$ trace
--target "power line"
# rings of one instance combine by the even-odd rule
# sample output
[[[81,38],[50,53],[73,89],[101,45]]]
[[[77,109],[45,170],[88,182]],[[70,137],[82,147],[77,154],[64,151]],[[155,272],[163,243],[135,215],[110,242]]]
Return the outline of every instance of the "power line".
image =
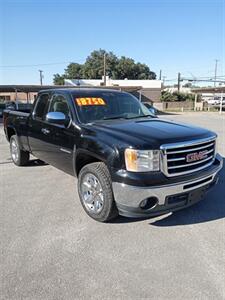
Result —
[[[164,79],[164,81],[176,81],[178,79],[176,78],[173,79]],[[166,78],[166,76],[162,76],[165,77]]]
[[[166,77],[167,76],[162,76],[163,82],[163,86],[165,83],[166,80],[167,82]]]
[[[61,64],[72,63],[69,61],[65,61],[63,62],[46,63],[37,64],[19,65],[0,65],[0,68],[17,68],[32,67],[44,66],[57,65]]]
[[[215,80],[211,78],[209,79],[203,79],[195,78],[197,79],[189,78],[182,78],[181,81],[196,82],[211,82],[218,83],[216,82],[221,83],[225,83],[225,80],[217,80],[219,79]]]
[[[213,81],[215,77],[211,76],[198,76],[194,78],[205,79],[213,79]],[[221,78],[225,77],[225,75],[222,75],[218,76],[217,74],[216,78]]]
[[[214,77],[199,76],[199,77],[190,78],[188,77],[181,77],[181,79],[179,80],[184,81],[201,81],[199,80],[208,81],[212,81],[214,82],[215,80]],[[221,78],[222,80],[222,82],[224,78],[225,80],[225,75],[222,75],[218,76],[217,74],[217,79],[216,81],[219,82]],[[177,78],[172,78],[174,79],[167,79],[164,81],[177,81]]]

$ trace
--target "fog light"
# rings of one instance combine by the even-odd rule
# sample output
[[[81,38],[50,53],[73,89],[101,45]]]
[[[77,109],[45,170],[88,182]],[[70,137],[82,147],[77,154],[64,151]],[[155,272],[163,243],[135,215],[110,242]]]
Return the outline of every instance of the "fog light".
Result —
[[[147,198],[141,201],[140,205],[139,205],[141,209],[146,209],[144,210],[151,209],[157,205],[158,201],[159,200],[155,197],[151,197]]]
[[[148,200],[149,199],[144,199],[140,204],[140,208],[144,209],[147,204]]]

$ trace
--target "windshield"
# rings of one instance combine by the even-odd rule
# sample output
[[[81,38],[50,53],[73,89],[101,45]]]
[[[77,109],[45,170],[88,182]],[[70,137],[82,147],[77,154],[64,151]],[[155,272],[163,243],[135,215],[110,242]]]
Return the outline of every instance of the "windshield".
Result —
[[[80,96],[74,94],[74,101],[78,112],[79,118],[81,122],[86,123],[97,121],[115,119],[128,119],[146,117],[154,117],[144,105],[138,101],[139,100],[130,94],[126,93],[111,92],[87,93],[83,94]]]

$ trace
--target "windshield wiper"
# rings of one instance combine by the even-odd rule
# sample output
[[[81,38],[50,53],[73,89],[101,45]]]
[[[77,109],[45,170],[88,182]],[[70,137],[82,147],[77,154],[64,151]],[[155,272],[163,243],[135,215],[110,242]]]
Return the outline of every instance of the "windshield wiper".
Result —
[[[153,118],[156,117],[150,114],[148,115],[142,115],[130,117],[119,115],[118,116],[104,117],[103,120],[107,120],[120,119],[133,119],[138,118],[151,117]]]
[[[112,117],[104,117],[103,120],[107,120],[118,119],[127,119],[125,117],[121,116],[116,116]]]
[[[148,114],[150,115],[142,115],[131,117],[125,118],[128,119],[132,119],[139,118],[150,117],[154,118],[155,116]]]

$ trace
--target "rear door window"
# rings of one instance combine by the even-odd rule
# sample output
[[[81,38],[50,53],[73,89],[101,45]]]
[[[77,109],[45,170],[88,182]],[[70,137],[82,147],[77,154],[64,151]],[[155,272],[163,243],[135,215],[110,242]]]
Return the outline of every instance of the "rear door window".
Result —
[[[50,99],[50,95],[48,94],[41,94],[38,98],[37,103],[35,109],[34,118],[38,120],[45,120],[45,117],[47,112]]]

